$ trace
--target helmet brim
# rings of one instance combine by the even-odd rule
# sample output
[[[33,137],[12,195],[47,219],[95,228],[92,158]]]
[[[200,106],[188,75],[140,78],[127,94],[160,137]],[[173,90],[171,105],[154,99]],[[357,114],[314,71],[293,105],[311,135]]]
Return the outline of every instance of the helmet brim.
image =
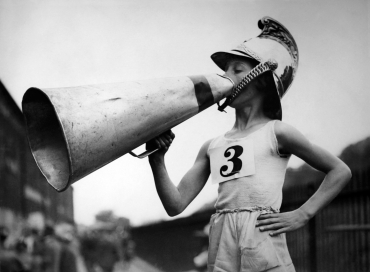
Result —
[[[256,59],[247,54],[240,51],[235,50],[231,50],[229,51],[220,51],[215,53],[211,55],[211,58],[218,67],[224,71],[226,70],[226,66],[229,61],[236,56],[240,57],[244,57],[246,58],[255,60]]]
[[[226,71],[227,63],[232,59],[236,57],[243,57],[257,61],[259,64],[261,61],[261,59],[257,59],[254,57],[243,52],[236,50],[232,50],[228,51],[220,51],[215,53],[211,55],[211,58],[214,62],[221,70]],[[272,72],[273,79],[275,84],[275,91],[269,95],[272,95],[270,105],[272,109],[273,115],[273,119],[282,120],[282,109],[280,96],[279,94],[284,93],[278,90],[283,90],[283,86],[278,76]]]

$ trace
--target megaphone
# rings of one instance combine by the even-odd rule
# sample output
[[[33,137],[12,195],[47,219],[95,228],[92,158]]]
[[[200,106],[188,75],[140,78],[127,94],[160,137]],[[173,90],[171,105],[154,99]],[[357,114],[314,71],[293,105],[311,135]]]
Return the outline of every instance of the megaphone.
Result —
[[[22,102],[22,108],[26,123],[26,127],[30,148],[36,163],[50,185],[60,192],[65,190],[70,185],[103,166],[129,152],[138,157],[142,157],[149,153],[137,155],[130,151],[188,119],[231,94],[234,85],[228,78],[215,74],[195,76],[167,78],[128,82],[49,89],[30,88],[25,93]]]

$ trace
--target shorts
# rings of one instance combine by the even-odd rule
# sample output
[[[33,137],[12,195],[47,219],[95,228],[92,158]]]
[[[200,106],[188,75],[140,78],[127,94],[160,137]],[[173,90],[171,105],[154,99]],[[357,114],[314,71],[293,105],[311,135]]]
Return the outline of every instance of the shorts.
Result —
[[[256,207],[232,210],[223,210],[212,215],[210,222],[210,228],[208,262],[208,272],[259,272],[263,271],[278,272],[296,272],[289,254],[286,242],[285,234],[270,236],[268,231],[262,232],[255,227],[258,216],[263,213],[269,212],[273,212],[273,209]]]

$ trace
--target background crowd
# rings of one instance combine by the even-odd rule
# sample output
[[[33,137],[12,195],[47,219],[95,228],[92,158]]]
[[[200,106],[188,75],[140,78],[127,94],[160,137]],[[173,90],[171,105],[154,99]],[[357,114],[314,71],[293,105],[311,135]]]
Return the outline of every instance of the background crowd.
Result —
[[[129,262],[133,255],[134,246],[130,236],[130,227],[128,219],[115,217],[112,212],[108,211],[100,212],[96,217],[96,223],[90,227],[76,225],[64,222],[59,224],[26,224],[18,230],[13,230],[0,225],[0,272],[13,272],[17,271],[32,272],[101,272],[124,271],[126,266]]]

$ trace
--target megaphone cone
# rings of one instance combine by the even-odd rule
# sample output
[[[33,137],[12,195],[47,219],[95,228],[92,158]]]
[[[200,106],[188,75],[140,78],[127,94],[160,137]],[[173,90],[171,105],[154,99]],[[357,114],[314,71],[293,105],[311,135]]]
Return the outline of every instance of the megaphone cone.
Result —
[[[233,86],[232,82],[216,74],[204,75],[206,76],[179,77],[130,82],[116,83],[75,87],[48,89],[29,88],[23,98],[22,107],[25,118],[29,144],[36,163],[47,180],[57,191],[63,191],[70,185],[87,175],[191,117],[212,105],[231,93]]]

